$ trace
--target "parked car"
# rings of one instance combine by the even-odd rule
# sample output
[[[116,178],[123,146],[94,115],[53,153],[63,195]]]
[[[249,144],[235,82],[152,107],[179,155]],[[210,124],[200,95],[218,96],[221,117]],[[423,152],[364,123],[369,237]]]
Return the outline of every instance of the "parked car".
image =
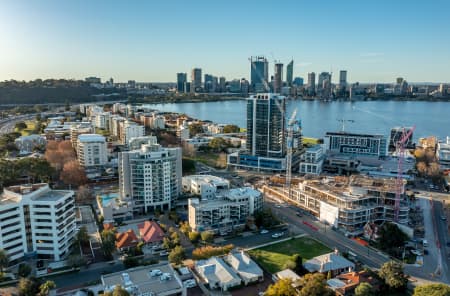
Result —
[[[428,255],[429,253],[427,249],[424,249],[423,252],[424,255]]]
[[[269,231],[265,229],[262,229],[260,232],[260,234],[265,234],[269,233]]]
[[[445,215],[441,215],[441,219],[445,221],[446,219],[447,221],[447,217]]]
[[[192,288],[196,286],[197,284],[195,280],[194,279],[191,279],[187,280],[183,282],[183,286],[187,288]]]
[[[169,255],[169,252],[167,251],[163,251],[160,253],[160,257],[164,257]]]

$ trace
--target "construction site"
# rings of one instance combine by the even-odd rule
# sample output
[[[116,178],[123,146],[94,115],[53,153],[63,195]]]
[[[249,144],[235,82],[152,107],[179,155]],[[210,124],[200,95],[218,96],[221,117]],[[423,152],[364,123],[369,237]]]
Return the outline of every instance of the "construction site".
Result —
[[[319,218],[323,222],[357,236],[362,233],[364,225],[368,222],[381,223],[385,221],[391,221],[403,224],[408,224],[410,207],[408,198],[405,192],[405,181],[401,186],[401,192],[398,191],[398,184],[396,178],[384,179],[359,175],[349,176],[293,178],[289,187],[282,185],[283,177],[275,177],[271,179],[271,185],[263,187],[264,193],[295,205]],[[400,199],[397,198],[400,192]]]

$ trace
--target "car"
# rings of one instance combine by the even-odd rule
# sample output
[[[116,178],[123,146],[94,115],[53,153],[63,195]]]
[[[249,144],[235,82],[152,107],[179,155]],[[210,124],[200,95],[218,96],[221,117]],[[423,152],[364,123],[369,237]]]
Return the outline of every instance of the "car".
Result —
[[[150,276],[153,277],[162,275],[162,274],[161,270],[157,269],[152,270],[150,272]]]
[[[265,234],[269,233],[269,231],[265,229],[262,229],[260,232],[260,234]]]
[[[161,252],[160,253],[160,257],[164,257],[169,255],[169,252],[167,251],[163,251]]]
[[[275,207],[277,208],[281,208],[281,205],[280,204],[276,204]]]
[[[187,280],[183,282],[183,286],[187,288],[192,288],[196,286],[197,284],[195,280],[194,279],[191,279]]]
[[[298,211],[297,213],[296,211],[296,216],[301,217],[302,217],[302,213]]]
[[[424,249],[423,252],[424,255],[428,255],[429,253],[427,249]]]
[[[275,238],[276,238],[280,237],[279,233],[275,233],[270,237]]]
[[[428,245],[428,241],[425,239],[422,240],[422,245],[425,247],[429,246]]]
[[[445,215],[441,215],[441,220],[445,220],[443,221],[447,220],[447,217]]]

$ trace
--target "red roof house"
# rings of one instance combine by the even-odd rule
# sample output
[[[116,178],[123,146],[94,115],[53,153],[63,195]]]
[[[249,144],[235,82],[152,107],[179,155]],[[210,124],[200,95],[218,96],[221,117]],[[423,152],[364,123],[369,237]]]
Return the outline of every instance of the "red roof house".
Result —
[[[145,222],[138,224],[138,227],[141,238],[146,244],[160,242],[162,241],[164,237],[164,233],[163,231],[157,223],[153,221],[145,221]]]
[[[125,232],[119,233],[116,234],[116,247],[121,250],[136,247],[139,241],[139,240],[136,235],[132,229],[130,229]]]

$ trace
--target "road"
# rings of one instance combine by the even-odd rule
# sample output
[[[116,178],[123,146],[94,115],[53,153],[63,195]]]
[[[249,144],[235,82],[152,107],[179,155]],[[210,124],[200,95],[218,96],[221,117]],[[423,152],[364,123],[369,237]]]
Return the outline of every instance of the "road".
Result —
[[[0,135],[1,135],[13,132],[14,130],[15,124],[20,121],[28,120],[33,118],[37,115],[35,114],[26,114],[24,115],[16,116],[11,118],[5,119],[0,121]]]

